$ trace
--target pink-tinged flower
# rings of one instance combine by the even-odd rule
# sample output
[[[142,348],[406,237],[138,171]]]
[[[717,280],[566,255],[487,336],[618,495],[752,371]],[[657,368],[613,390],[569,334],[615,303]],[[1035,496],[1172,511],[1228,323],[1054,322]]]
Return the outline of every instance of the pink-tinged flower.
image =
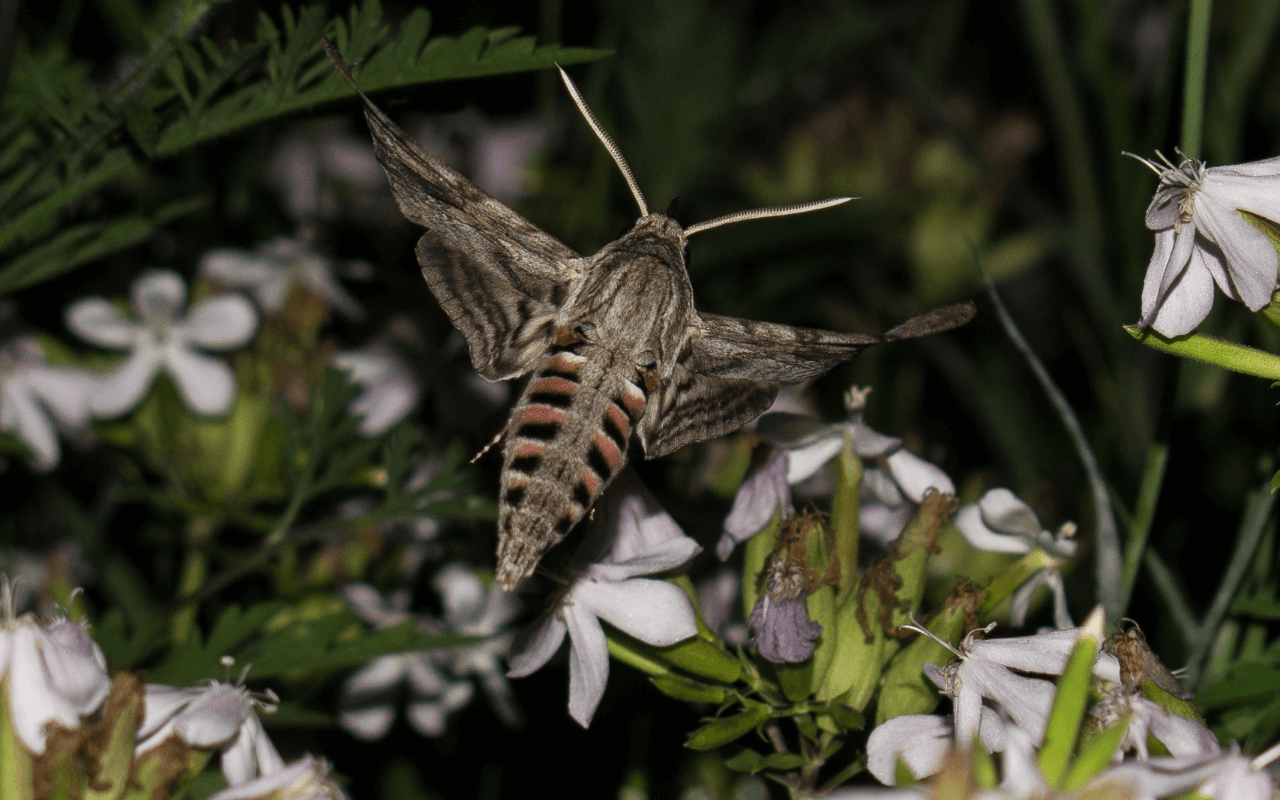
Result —
[[[269,739],[256,710],[274,711],[278,700],[273,693],[254,695],[241,685],[211,681],[201,686],[180,687],[152,684],[146,686],[144,719],[137,733],[135,756],[141,756],[175,735],[189,746],[207,749],[222,748],[221,767],[226,782],[232,786],[277,772],[284,767],[284,762]]]
[[[638,577],[680,567],[701,550],[699,546],[683,532],[641,484],[626,472],[610,488],[603,502],[603,518],[592,527],[575,560],[574,574],[552,609],[516,635],[509,660],[511,677],[524,677],[545,665],[559,649],[567,633],[570,640],[569,715],[587,728],[602,698],[609,671],[607,640],[601,619],[643,641],[656,646],[668,646],[697,634],[693,606],[680,588],[665,581]],[[590,553],[603,554],[592,559]]]
[[[957,529],[971,546],[979,550],[995,553],[1026,554],[1038,549],[1044,552],[1048,566],[1038,570],[1015,592],[1011,600],[1011,622],[1016,628],[1024,625],[1033,594],[1040,586],[1048,586],[1053,593],[1055,624],[1061,629],[1074,627],[1066,603],[1065,589],[1058,566],[1074,557],[1077,545],[1074,536],[1076,529],[1075,523],[1064,523],[1055,534],[1043,528],[1032,508],[1006,488],[991,489],[977,502],[961,506],[953,520]]]
[[[509,650],[513,636],[506,628],[521,612],[521,604],[517,597],[495,585],[485,587],[474,571],[457,562],[443,568],[432,582],[444,605],[444,622],[448,632],[487,638],[482,642],[434,652],[447,669],[469,687],[471,675],[478,679],[496,713],[507,725],[518,725],[521,719],[502,664],[502,659]]]
[[[311,121],[293,126],[272,151],[266,160],[265,176],[266,182],[280,192],[286,212],[297,222],[335,219],[349,215],[374,224],[386,224],[394,209],[387,191],[385,174],[376,159],[367,136],[357,136],[349,131],[344,121]]]
[[[352,381],[361,387],[361,392],[351,404],[351,411],[362,418],[359,429],[364,436],[376,436],[388,430],[407,416],[417,404],[421,393],[414,370],[389,348],[373,346],[365,349],[339,351],[333,358],[334,365],[348,373]]]
[[[345,800],[346,795],[340,788],[326,777],[330,768],[328,763],[308,754],[288,765],[245,782],[234,784],[210,796],[208,800]]]
[[[0,348],[0,428],[13,434],[30,449],[32,466],[39,471],[47,471],[56,466],[61,457],[57,430],[71,433],[84,430],[89,422],[88,398],[96,386],[98,378],[88,371],[73,367],[46,364],[40,344],[32,337],[20,337]]]
[[[750,642],[764,659],[773,663],[800,663],[812,656],[816,646],[815,640],[823,633],[823,626],[808,616],[803,566],[774,554],[766,568],[768,575],[765,586],[748,619],[748,624],[754,635]]]
[[[254,251],[226,248],[211,250],[202,257],[199,267],[202,275],[223,285],[249,290],[266,316],[274,316],[282,310],[295,283],[350,319],[363,318],[363,310],[357,301],[349,295],[333,275],[335,265],[331,260],[311,250],[305,242],[286,237],[280,237],[262,244]]]
[[[88,401],[91,412],[102,417],[118,416],[135,407],[143,398],[162,370],[172,377],[186,406],[199,415],[216,416],[228,413],[235,399],[235,375],[225,362],[199,352],[232,350],[246,344],[257,330],[257,316],[250,302],[237,294],[223,294],[204,299],[193,306],[188,315],[181,314],[186,301],[186,287],[181,276],[169,270],[153,270],[142,275],[132,286],[132,306],[138,320],[126,318],[112,303],[101,297],[84,298],[70,305],[66,312],[66,324],[78,336],[101,347],[130,350],[125,362],[104,376]]]
[[[1207,168],[1202,161],[1186,158],[1176,167],[1158,151],[1159,162],[1134,156],[1156,172],[1161,182],[1146,212],[1146,226],[1156,232],[1155,248],[1143,284],[1141,326],[1149,326],[1165,336],[1179,336],[1193,331],[1209,313],[1214,301],[1214,283],[1229,298],[1243,303],[1253,312],[1267,306],[1277,285],[1278,252],[1266,234],[1249,222],[1241,211],[1280,222],[1280,157],[1246,164]]]
[[[111,682],[106,670],[106,659],[100,648],[88,635],[83,625],[62,617],[43,624],[30,614],[14,617],[9,588],[6,581],[0,587],[0,677],[7,685],[10,720],[19,738],[29,751],[37,755],[44,753],[48,725],[54,723],[66,728],[78,728],[82,719],[97,712],[109,695]]]

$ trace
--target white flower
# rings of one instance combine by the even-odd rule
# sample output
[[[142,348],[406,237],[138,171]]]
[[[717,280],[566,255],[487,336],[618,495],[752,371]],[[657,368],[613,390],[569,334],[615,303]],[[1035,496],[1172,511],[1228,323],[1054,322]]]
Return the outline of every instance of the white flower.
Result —
[[[197,348],[215,351],[232,350],[250,341],[257,328],[257,316],[249,302],[237,294],[222,294],[198,302],[185,317],[180,313],[186,299],[186,287],[180,275],[169,270],[153,270],[142,275],[132,286],[132,306],[140,322],[126,318],[113,304],[98,296],[75,301],[66,311],[66,323],[79,337],[102,347],[131,350],[125,362],[104,377],[90,399],[90,410],[96,415],[109,417],[124,413],[141,402],[159,372],[166,371],[172,377],[187,407],[199,415],[216,416],[229,412],[235,397],[235,375],[225,362],[198,352]]]
[[[348,372],[352,381],[362,387],[361,394],[351,403],[351,411],[362,417],[359,429],[364,436],[375,436],[385,432],[408,415],[416,405],[420,396],[420,388],[412,368],[388,348],[375,346],[365,349],[340,351],[333,356],[335,366]]]
[[[210,796],[208,800],[264,800],[269,797],[278,800],[344,800],[346,796],[338,786],[326,778],[329,771],[329,763],[308,754],[299,759],[270,773],[265,773],[255,779],[232,785]]]
[[[684,564],[701,549],[685,535],[637,480],[625,473],[613,485],[604,501],[604,518],[592,527],[575,560],[579,567],[552,609],[516,636],[510,659],[510,677],[524,677],[545,665],[558,650],[568,632],[570,640],[570,716],[586,728],[603,697],[609,668],[606,634],[601,625],[601,619],[643,641],[656,646],[668,646],[697,634],[693,606],[680,588],[665,581],[636,577],[668,570]],[[591,564],[583,553],[604,552],[603,556]]]
[[[54,723],[66,728],[78,728],[82,718],[96,713],[109,695],[111,682],[106,670],[106,657],[81,624],[62,617],[42,625],[31,613],[14,618],[9,588],[6,581],[0,589],[0,678],[7,684],[10,719],[22,743],[37,756],[44,752],[48,725]]]
[[[331,260],[312,251],[304,242],[286,237],[280,237],[261,244],[255,252],[230,248],[215,249],[207,252],[200,261],[201,275],[225,285],[249,290],[265,314],[273,316],[282,310],[295,282],[314,295],[349,318],[358,319],[363,318],[363,311],[358,302],[346,292],[333,276],[334,265]]]
[[[1054,683],[1018,674],[1023,672],[1047,675],[1061,675],[1079,636],[1087,634],[1101,640],[1101,620],[1091,616],[1085,627],[1040,633],[1032,636],[997,639],[977,639],[972,631],[956,649],[925,629],[914,625],[902,627],[927,635],[951,651],[959,660],[940,669],[932,663],[924,664],[924,673],[953,701],[956,742],[965,749],[979,728],[984,699],[1000,705],[1014,723],[1030,734],[1036,743],[1042,739],[1056,689]],[[1118,683],[1120,678],[1119,663],[1111,654],[1099,651],[1092,670],[1099,678]],[[995,627],[993,623],[982,631],[988,632]]]
[[[502,589],[495,584],[485,588],[474,572],[461,564],[453,563],[442,569],[432,583],[443,600],[445,625],[451,633],[488,637],[484,642],[436,652],[456,677],[467,678],[473,674],[479,679],[496,713],[508,725],[518,724],[521,718],[500,660],[510,649],[512,635],[504,630],[520,612],[521,604],[515,595]]]
[[[795,414],[774,412],[763,415],[757,422],[757,433],[765,441],[787,451],[787,482],[793,485],[808,479],[841,451],[848,439],[855,455],[870,462],[863,474],[862,499],[859,517],[860,531],[886,544],[896,538],[931,488],[944,494],[955,494],[955,485],[940,468],[908,451],[900,439],[878,433],[863,422],[863,412],[870,390],[853,387],[845,394],[845,405],[850,415],[845,421],[828,424]]]
[[[338,723],[354,736],[369,742],[384,737],[394,721],[401,686],[407,683],[410,697],[406,710],[407,719],[420,734],[433,737],[443,735],[447,713],[464,706],[470,701],[473,690],[469,682],[450,682],[435,663],[430,650],[379,656],[355,672],[343,685],[339,699]],[[377,629],[387,628],[415,618],[407,612],[410,598],[407,592],[397,592],[387,601],[372,587],[365,584],[348,584],[342,591],[354,611]],[[418,632],[439,632],[439,626],[427,618],[416,618]]]
[[[915,779],[919,780],[934,774],[942,767],[945,757],[953,748],[953,736],[954,724],[951,717],[928,714],[911,714],[888,719],[873,730],[867,741],[867,769],[881,782],[890,786],[896,785],[896,769],[899,758],[903,761]],[[995,711],[989,708],[982,708],[979,729],[980,739],[988,752],[999,752],[1006,747],[1006,726]]]
[[[1255,312],[1267,305],[1277,285],[1278,254],[1270,239],[1239,212],[1247,212],[1280,222],[1280,159],[1211,168],[1194,159],[1185,159],[1176,167],[1157,151],[1162,163],[1134,156],[1156,172],[1161,182],[1146,214],[1146,227],[1157,232],[1155,247],[1143,284],[1141,326],[1150,326],[1165,336],[1180,336],[1194,330],[1210,312],[1214,301],[1214,282],[1231,299],[1241,302]]]
[[[33,468],[42,471],[52,469],[61,458],[56,428],[71,432],[85,429],[89,420],[88,399],[96,384],[96,377],[86,370],[72,367],[48,365],[39,344],[33,337],[21,337],[0,348],[0,429],[13,433],[31,451]]]
[[[1163,745],[1169,754],[1176,757],[1217,754],[1221,749],[1216,738],[1208,728],[1192,719],[1175,714],[1143,696],[1140,691],[1127,692],[1123,686],[1115,686],[1089,713],[1105,727],[1116,724],[1125,717],[1129,718],[1121,749],[1136,751],[1138,759],[1149,759],[1148,736],[1153,737]]]
[[[1044,529],[1032,509],[1007,488],[990,489],[977,503],[969,503],[959,509],[954,518],[954,525],[970,545],[979,550],[995,553],[1025,554],[1037,549],[1044,551],[1049,565],[1035,572],[1014,594],[1011,601],[1011,623],[1016,627],[1024,626],[1033,593],[1042,585],[1048,585],[1054,596],[1055,625],[1062,630],[1073,626],[1066,603],[1065,590],[1058,566],[1075,555],[1077,544],[1074,538],[1076,527],[1073,523],[1064,523],[1055,535]]]
[[[138,731],[134,754],[139,757],[175,735],[189,746],[203,749],[222,748],[221,767],[226,782],[232,786],[277,772],[284,767],[284,763],[269,738],[256,712],[257,707],[274,712],[277,700],[273,693],[256,697],[241,685],[212,681],[200,686],[180,687],[152,684],[146,686],[144,719]]]

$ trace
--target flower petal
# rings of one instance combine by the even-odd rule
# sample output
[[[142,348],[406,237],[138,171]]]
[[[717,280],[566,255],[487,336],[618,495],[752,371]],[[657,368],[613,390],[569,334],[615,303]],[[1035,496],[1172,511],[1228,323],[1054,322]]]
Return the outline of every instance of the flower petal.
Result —
[[[51,687],[74,706],[81,715],[91,715],[106,701],[111,687],[111,680],[107,672],[106,658],[101,649],[89,636],[82,625],[64,618],[50,623],[45,629],[46,641],[43,652]]]
[[[902,446],[902,442],[900,438],[884,435],[874,430],[859,420],[847,424],[847,429],[852,433],[854,453],[863,458],[877,458],[886,455]]]
[[[430,738],[438,738],[445,733],[447,726],[447,710],[442,702],[438,700],[420,701],[409,704],[406,709],[406,715],[414,729],[422,736]]]
[[[508,659],[509,666],[508,677],[524,677],[536,671],[546,664],[555,654],[563,641],[567,629],[564,621],[554,611],[544,614],[528,626],[515,634]]]
[[[1142,306],[1142,326],[1149,326],[1163,304],[1169,290],[1185,270],[1195,243],[1196,229],[1193,224],[1185,224],[1179,234],[1171,228],[1156,234],[1155,247],[1145,275],[1141,300]]]
[[[160,350],[142,344],[131,352],[125,362],[101,378],[89,399],[89,409],[96,417],[115,417],[135,408],[147,393],[162,365],[163,354]]]
[[[53,688],[41,650],[45,647],[45,634],[36,624],[28,622],[18,625],[12,632],[12,646],[7,677],[9,711],[14,729],[25,746],[36,755],[44,754],[47,724],[54,722],[66,728],[77,728],[80,723],[80,714],[75,706]]]
[[[955,495],[955,487],[949,477],[937,466],[917,456],[906,449],[902,448],[889,455],[886,461],[890,472],[906,496],[918,504],[922,502],[929,488],[933,488],[943,494]]]
[[[380,628],[400,623],[409,618],[395,602],[388,603],[378,591],[367,583],[350,583],[343,586],[341,590],[344,598],[355,613],[368,623]],[[402,596],[403,600],[408,601],[407,596]]]
[[[203,690],[199,687],[176,687],[159,684],[146,684],[145,689],[144,718],[136,736],[139,742],[146,740],[164,724],[177,714]],[[140,752],[160,743],[159,739],[146,748],[139,747]]]
[[[185,303],[186,297],[186,286],[181,276],[171,270],[149,270],[136,280],[131,288],[132,306],[137,317],[145,322],[154,321],[166,321],[174,319]]]
[[[88,399],[98,384],[98,377],[89,371],[80,368],[32,364],[26,367],[26,381],[53,414],[58,424],[73,431],[86,427],[90,418]]]
[[[680,588],[665,581],[640,578],[635,578],[618,583],[603,583],[588,579],[579,579],[570,593],[576,609],[586,609],[623,631],[649,644],[657,646],[667,646],[696,635],[697,630],[693,608],[688,598]]]
[[[1192,253],[1187,267],[1178,279],[1168,290],[1163,302],[1149,322],[1151,327],[1164,336],[1173,337],[1184,335],[1194,330],[1203,322],[1211,310],[1215,299],[1214,278],[1207,267],[1203,247],[1196,247]],[[1231,294],[1236,294],[1233,284]],[[1206,246],[1214,246],[1206,242]]]
[[[776,449],[759,468],[747,476],[736,494],[730,511],[724,522],[724,537],[717,546],[716,554],[722,561],[727,559],[736,545],[751,538],[768,526],[775,516],[784,517],[791,511],[789,483],[789,464],[793,454]],[[841,441],[837,438],[836,443],[838,452]]]
[[[1044,529],[1031,507],[1006,488],[995,488],[985,493],[979,503],[984,523],[990,528],[1001,533],[1019,536],[1034,541]]]
[[[683,542],[692,542],[632,470],[627,470],[620,474],[608,491],[603,504],[601,526],[613,532],[611,548],[601,563],[616,565],[632,564],[659,553],[672,553],[673,543],[680,543],[679,548],[688,548]],[[645,574],[678,565],[682,562],[641,572],[631,570],[628,575]]]
[[[236,383],[234,374],[229,366],[218,358],[207,356],[190,349],[174,346],[167,351],[166,365],[187,407],[197,414],[204,416],[220,416],[230,411],[235,399]]]
[[[302,265],[301,272],[302,283],[315,295],[331,307],[350,319],[359,320],[364,316],[363,308],[341,285],[333,276],[327,259],[312,256]]]
[[[394,722],[396,711],[394,703],[385,703],[361,708],[340,710],[337,716],[338,724],[351,735],[363,741],[376,741],[385,737]]]
[[[952,519],[956,528],[970,545],[976,549],[987,552],[1021,554],[1030,552],[1033,547],[1032,542],[1020,537],[1003,534],[992,530],[985,524],[981,510],[977,503],[970,503],[961,507]]]
[[[896,785],[897,764],[900,757],[915,778],[919,780],[938,772],[952,743],[952,724],[946,717],[929,714],[914,714],[895,717],[882,723],[872,731],[867,741],[867,769],[879,780],[887,786]]]
[[[124,316],[115,305],[101,297],[88,297],[75,302],[67,308],[64,315],[65,323],[70,330],[82,339],[98,346],[117,349],[130,347],[135,341],[139,331],[138,324]]]
[[[186,335],[188,340],[202,348],[212,350],[227,350],[240,347],[252,339],[258,324],[257,314],[249,301],[237,294],[223,294],[203,300],[194,306],[181,326],[174,326]]]
[[[1242,217],[1234,207],[1219,205],[1202,196],[1196,206],[1197,228],[1223,251],[1232,282],[1242,300],[1249,309],[1256,312],[1268,304],[1277,283],[1277,269],[1280,259],[1275,246],[1268,237]]]
[[[31,451],[33,467],[39,471],[47,471],[55,467],[60,459],[60,448],[55,428],[45,411],[37,401],[29,386],[18,380],[0,380],[0,428],[14,433]]]
[[[787,468],[786,479],[789,484],[800,483],[813,475],[840,452],[843,446],[844,439],[837,427],[827,436],[802,447],[786,450]]]
[[[417,404],[420,392],[418,386],[410,375],[396,375],[381,383],[369,386],[352,404],[351,409],[353,413],[362,417],[359,432],[365,436],[378,436],[387,431],[407,416]]]
[[[588,726],[603,696],[609,671],[609,661],[606,636],[594,613],[580,604],[563,606],[563,616],[571,640],[570,657],[569,711],[572,718],[584,727]]]
[[[326,763],[308,754],[280,770],[234,785],[210,795],[208,800],[264,800],[271,797],[287,797],[296,800],[341,800],[346,797],[336,785],[324,778],[330,769]]]
[[[682,536],[682,538],[666,542],[653,551],[640,554],[624,562],[616,564],[606,563],[599,563],[588,566],[583,574],[591,578],[612,583],[625,580],[636,576],[654,574],[678,567],[684,564],[701,551],[701,547],[691,538]]]
[[[200,274],[223,285],[240,288],[248,288],[257,286],[271,279],[279,270],[269,258],[243,250],[231,248],[220,248],[205,252],[199,263]]]

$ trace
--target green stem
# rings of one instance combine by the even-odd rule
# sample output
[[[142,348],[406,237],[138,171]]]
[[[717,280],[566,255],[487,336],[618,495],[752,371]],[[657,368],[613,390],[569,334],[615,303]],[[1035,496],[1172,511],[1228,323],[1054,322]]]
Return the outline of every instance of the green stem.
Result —
[[[1200,158],[1203,124],[1205,85],[1206,81],[1208,43],[1212,5],[1212,0],[1191,0],[1187,35],[1182,122],[1180,142],[1183,153],[1190,158]]]
[[[206,545],[216,529],[216,522],[206,517],[196,517],[190,521],[187,531],[187,552],[180,576],[177,597],[186,597],[200,588],[206,577],[208,565]],[[182,608],[173,615],[170,621],[170,639],[172,644],[177,645],[183,643],[189,636],[198,608],[195,603]]]
[[[1154,516],[1157,501],[1167,463],[1169,447],[1164,443],[1154,443],[1148,450],[1146,465],[1139,490],[1133,518],[1129,526],[1129,534],[1126,542],[1121,577],[1121,608],[1125,609],[1130,601]]]

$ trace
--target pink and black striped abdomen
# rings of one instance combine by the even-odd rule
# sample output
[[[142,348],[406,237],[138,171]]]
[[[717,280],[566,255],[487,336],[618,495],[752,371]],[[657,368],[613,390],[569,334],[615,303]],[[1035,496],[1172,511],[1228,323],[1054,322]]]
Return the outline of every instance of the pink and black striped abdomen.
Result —
[[[533,572],[542,554],[568,534],[625,464],[631,431],[644,414],[646,396],[633,379],[637,369],[631,364],[616,364],[611,352],[582,342],[550,348],[514,409],[505,445],[500,500],[497,582],[508,590]]]

